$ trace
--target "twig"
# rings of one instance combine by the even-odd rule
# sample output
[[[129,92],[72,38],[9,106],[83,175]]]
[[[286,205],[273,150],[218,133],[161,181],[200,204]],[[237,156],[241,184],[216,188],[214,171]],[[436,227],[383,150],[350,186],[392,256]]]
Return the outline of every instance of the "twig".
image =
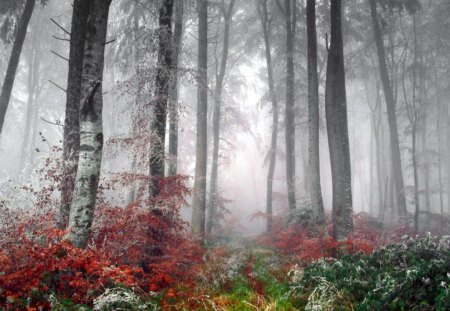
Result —
[[[48,80],[49,82],[61,90],[67,93],[67,90],[60,86],[54,82],[50,80]]]
[[[112,43],[116,41],[116,37],[115,39],[110,40],[104,43],[104,45],[106,45]]]
[[[42,117],[40,117],[41,120],[47,123],[58,126],[63,126],[63,124],[61,122],[57,121],[58,122],[53,122],[45,119]]]
[[[71,33],[68,31],[54,20],[53,18],[50,18],[51,21],[61,29],[67,34],[70,36],[71,36]]]
[[[58,37],[53,35],[52,37],[55,39],[62,41],[66,41],[70,42],[70,39],[62,38]]]
[[[69,59],[63,56],[52,50],[51,51],[52,53],[61,58],[67,61],[69,61]]]

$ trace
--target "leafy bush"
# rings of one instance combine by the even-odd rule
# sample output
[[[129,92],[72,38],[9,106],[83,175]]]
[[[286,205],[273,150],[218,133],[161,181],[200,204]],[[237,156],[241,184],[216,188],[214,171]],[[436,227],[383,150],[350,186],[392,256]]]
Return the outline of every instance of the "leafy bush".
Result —
[[[421,239],[405,237],[402,242],[386,246],[368,255],[362,253],[344,256],[338,260],[332,260],[320,259],[307,267],[302,271],[294,270],[290,273],[293,278],[291,293],[302,297],[301,307],[311,306],[318,297],[328,297],[333,304],[334,310],[410,310],[447,310],[450,306],[450,293],[449,289],[450,277],[450,239],[445,237],[440,239],[434,238],[429,235]]]

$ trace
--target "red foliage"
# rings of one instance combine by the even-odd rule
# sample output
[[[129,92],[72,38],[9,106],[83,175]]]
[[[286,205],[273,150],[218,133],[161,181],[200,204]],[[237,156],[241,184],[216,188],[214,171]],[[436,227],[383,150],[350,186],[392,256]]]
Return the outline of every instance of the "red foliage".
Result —
[[[354,216],[354,233],[346,240],[338,243],[331,237],[331,221],[329,220],[323,228],[313,228],[313,231],[305,226],[300,224],[294,224],[287,227],[283,227],[278,223],[270,234],[265,234],[260,237],[260,242],[265,245],[276,249],[285,255],[293,256],[303,262],[307,263],[323,257],[331,257],[334,252],[338,249],[345,248],[348,253],[356,253],[360,252],[367,253],[371,253],[378,244],[382,230],[371,224],[368,217],[364,215],[359,214]]]
[[[196,265],[202,260],[203,250],[197,243],[191,241],[185,230],[186,224],[180,218],[179,209],[188,191],[184,184],[186,177],[173,177],[161,181],[161,196],[153,202],[146,202],[139,200],[125,207],[114,207],[107,204],[102,200],[96,211],[89,247],[85,250],[75,248],[64,238],[65,232],[54,229],[54,214],[50,212],[41,213],[35,217],[23,217],[9,212],[1,216],[14,216],[15,226],[8,226],[8,230],[4,231],[0,243],[0,307],[14,310],[29,307],[49,307],[49,295],[53,292],[58,299],[69,299],[75,303],[92,305],[94,298],[103,292],[105,288],[120,285],[139,289],[143,293],[165,290],[167,299],[177,295],[172,288],[180,282],[186,286],[192,286],[196,271]]]
[[[48,307],[48,300],[44,293],[56,291],[59,298],[69,298],[77,303],[90,304],[95,296],[102,292],[105,287],[115,284],[122,284],[127,287],[137,284],[137,276],[142,274],[141,269],[134,267],[113,265],[107,257],[99,251],[91,248],[84,250],[73,247],[68,241],[63,239],[65,233],[55,229],[42,232],[33,232],[26,230],[24,226],[17,234],[15,239],[2,244],[2,251],[0,255],[0,263],[2,275],[0,277],[0,287],[2,291],[0,298],[0,306],[7,307],[12,307],[19,303],[18,298],[31,298],[28,304],[32,306]]]

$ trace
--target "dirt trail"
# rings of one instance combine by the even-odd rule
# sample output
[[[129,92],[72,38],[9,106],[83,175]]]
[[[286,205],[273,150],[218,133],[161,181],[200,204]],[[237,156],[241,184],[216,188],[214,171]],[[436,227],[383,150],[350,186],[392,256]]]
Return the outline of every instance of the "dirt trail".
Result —
[[[259,295],[264,296],[264,289],[262,284],[258,279],[254,277],[253,272],[254,262],[254,258],[253,254],[250,254],[248,262],[246,266],[245,273],[246,276],[249,282],[249,283],[255,292]]]

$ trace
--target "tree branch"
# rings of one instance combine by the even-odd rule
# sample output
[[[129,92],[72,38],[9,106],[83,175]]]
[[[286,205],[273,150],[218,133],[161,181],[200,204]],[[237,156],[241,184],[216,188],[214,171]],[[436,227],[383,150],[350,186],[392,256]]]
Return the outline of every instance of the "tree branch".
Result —
[[[50,80],[48,80],[49,82],[61,90],[67,93],[67,90],[60,86],[54,82]]]
[[[58,37],[53,35],[52,37],[57,40],[63,41],[67,41],[70,42],[70,39],[62,38]]]
[[[68,31],[54,20],[53,18],[50,18],[51,21],[61,29],[67,34],[70,36],[71,36],[71,33]]]
[[[61,58],[67,61],[69,61],[69,59],[63,56],[52,50],[51,51],[52,53]]]

